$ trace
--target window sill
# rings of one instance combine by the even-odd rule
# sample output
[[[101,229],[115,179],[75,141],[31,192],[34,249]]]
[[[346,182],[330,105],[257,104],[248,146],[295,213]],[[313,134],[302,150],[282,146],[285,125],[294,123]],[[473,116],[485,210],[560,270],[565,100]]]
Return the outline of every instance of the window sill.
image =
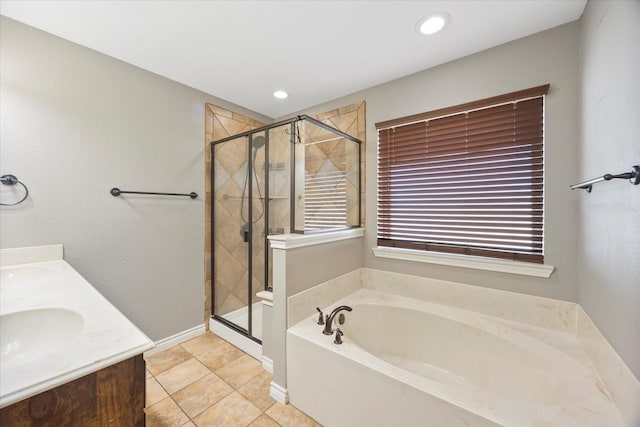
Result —
[[[374,247],[373,252],[376,257],[378,257],[419,262],[450,266],[508,273],[545,278],[549,278],[555,267],[551,265],[530,263],[460,255],[439,253],[399,248],[381,247]]]

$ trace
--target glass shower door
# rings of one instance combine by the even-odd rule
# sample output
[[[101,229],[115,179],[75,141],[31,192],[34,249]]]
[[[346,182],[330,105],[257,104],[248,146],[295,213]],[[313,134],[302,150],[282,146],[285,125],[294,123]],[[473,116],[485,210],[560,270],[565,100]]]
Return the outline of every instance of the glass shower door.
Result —
[[[249,193],[248,176],[250,166],[248,137],[240,137],[214,145],[212,149],[212,173],[213,185],[212,216],[213,296],[213,313],[216,318],[248,335],[249,335],[249,307],[248,277],[250,247],[247,240],[249,232],[248,220],[243,220],[249,215],[247,209]]]
[[[216,319],[239,331],[253,339],[260,341],[262,336],[261,319],[261,303],[256,301],[255,294],[267,286],[266,264],[268,261],[266,231],[266,218],[268,218],[268,202],[266,170],[266,163],[268,146],[266,132],[262,132],[222,141],[213,145],[212,154],[212,169],[213,185],[212,218],[213,294],[213,314]]]

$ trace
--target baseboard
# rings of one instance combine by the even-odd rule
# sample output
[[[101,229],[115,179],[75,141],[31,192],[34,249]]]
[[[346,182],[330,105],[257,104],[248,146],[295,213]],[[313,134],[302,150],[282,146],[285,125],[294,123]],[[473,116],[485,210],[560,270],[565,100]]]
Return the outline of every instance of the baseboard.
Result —
[[[283,404],[287,404],[288,402],[288,393],[287,389],[284,388],[274,382],[271,382],[270,389],[270,396],[278,402]]]
[[[192,328],[155,342],[155,347],[152,349],[144,353],[145,357],[169,348],[205,333],[206,331],[206,326],[203,322],[203,324],[196,326]]]
[[[263,355],[262,358],[262,365],[265,370],[272,374],[273,372],[273,361],[269,358]]]
[[[262,355],[262,347],[260,344],[241,334],[221,323],[216,321],[212,318],[209,322],[209,330],[212,332],[256,359],[256,360],[261,361]]]

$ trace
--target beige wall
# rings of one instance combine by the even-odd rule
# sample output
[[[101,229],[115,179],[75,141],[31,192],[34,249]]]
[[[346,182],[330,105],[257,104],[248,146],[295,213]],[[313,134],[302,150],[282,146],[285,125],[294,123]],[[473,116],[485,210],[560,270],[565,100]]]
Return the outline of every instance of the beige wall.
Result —
[[[308,289],[314,286],[357,269],[363,266],[362,251],[362,238],[358,238],[289,250],[286,255],[287,281],[286,297],[290,296]]]
[[[14,174],[28,185],[31,193],[27,202],[12,208],[0,207],[0,247],[5,248],[63,243],[66,259],[121,311],[155,341],[203,324],[204,283],[204,104],[208,102],[251,116],[261,121],[269,119],[219,99],[3,17],[0,22],[0,172]],[[108,190],[115,186],[128,190],[198,192],[199,199],[150,197],[112,197]]]
[[[366,267],[381,269],[573,301],[577,301],[577,240],[578,232],[576,203],[568,187],[578,177],[579,122],[578,23],[571,23],[385,84],[307,109],[305,113],[312,114],[361,100],[366,100],[367,143],[366,148],[366,206],[367,224],[364,252]],[[546,177],[545,200],[545,262],[557,267],[550,280],[507,274],[375,258],[370,249],[376,245],[376,122],[413,114],[540,85],[550,83],[551,87],[546,103]]]
[[[590,1],[587,5],[581,24],[582,125],[581,130],[582,148],[578,157],[580,164],[580,179],[587,179],[604,174],[626,172],[631,166],[640,164],[640,57],[638,45],[640,38],[640,1]],[[579,288],[579,301],[584,309],[636,376],[640,377],[640,186],[633,186],[624,181],[614,181],[594,185],[592,194],[587,194],[581,191],[574,196],[581,211],[579,257],[580,261]]]

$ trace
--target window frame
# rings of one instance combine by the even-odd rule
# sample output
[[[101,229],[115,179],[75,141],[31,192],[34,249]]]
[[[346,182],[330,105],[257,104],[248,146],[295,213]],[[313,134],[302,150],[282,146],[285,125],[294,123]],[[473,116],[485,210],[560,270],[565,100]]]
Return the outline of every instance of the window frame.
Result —
[[[493,108],[502,105],[526,101],[541,98],[542,102],[540,122],[542,135],[540,143],[544,151],[545,99],[550,86],[546,84],[518,91],[418,114],[381,122],[375,124],[378,134],[378,147],[377,158],[379,167],[377,176],[378,186],[378,200],[377,204],[378,216],[377,240],[379,248],[385,247],[406,249],[437,253],[442,255],[453,254],[460,256],[475,256],[488,257],[494,259],[522,261],[526,263],[544,263],[544,205],[542,196],[540,235],[539,253],[532,249],[531,254],[524,251],[507,251],[490,248],[486,249],[466,244],[459,245],[441,244],[425,241],[416,241],[388,238],[387,229],[381,234],[381,200],[381,192],[385,197],[392,193],[392,189],[386,193],[380,187],[381,176],[380,167],[380,132],[388,129],[436,120],[441,118]],[[542,194],[544,182],[544,172],[541,172],[539,193]],[[544,169],[544,152],[540,156],[543,162],[542,169]],[[425,158],[425,164],[430,163]],[[389,227],[387,222],[384,227]]]

